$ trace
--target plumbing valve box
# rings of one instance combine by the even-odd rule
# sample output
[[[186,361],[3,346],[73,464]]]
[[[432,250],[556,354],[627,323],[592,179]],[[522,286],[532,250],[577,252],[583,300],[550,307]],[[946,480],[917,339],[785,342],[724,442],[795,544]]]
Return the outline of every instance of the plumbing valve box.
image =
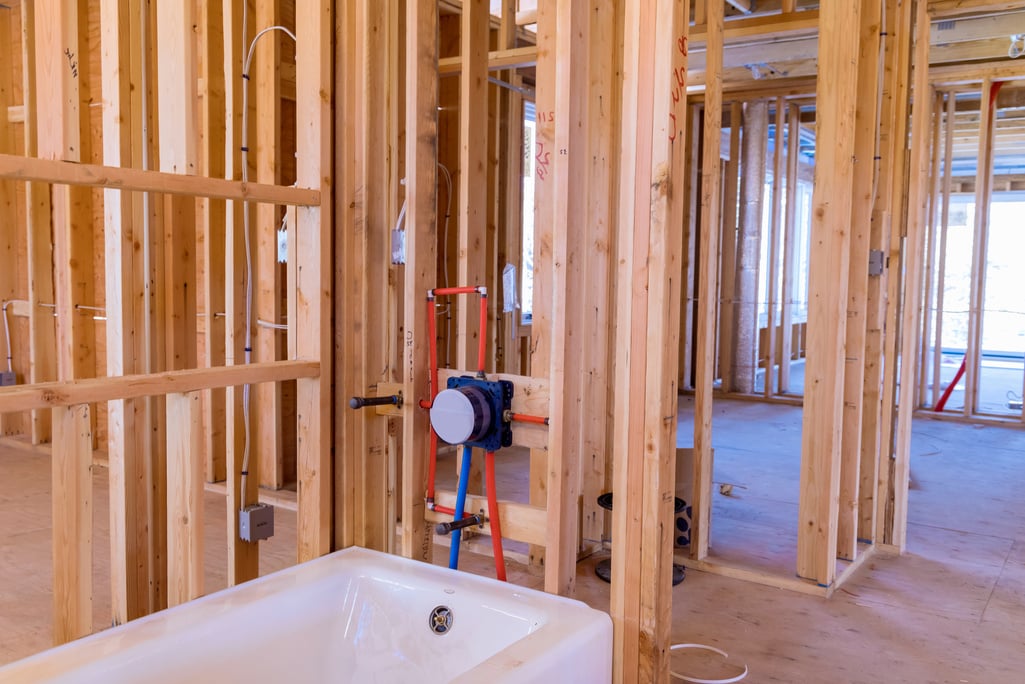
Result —
[[[513,395],[513,383],[507,380],[491,381],[471,376],[458,376],[448,378],[447,389],[437,395],[431,410],[431,421],[435,431],[441,439],[449,443],[479,448],[492,452],[512,445],[512,428],[508,416]]]
[[[267,504],[260,503],[248,506],[239,512],[239,535],[243,541],[252,543],[268,539],[274,535],[274,508]]]

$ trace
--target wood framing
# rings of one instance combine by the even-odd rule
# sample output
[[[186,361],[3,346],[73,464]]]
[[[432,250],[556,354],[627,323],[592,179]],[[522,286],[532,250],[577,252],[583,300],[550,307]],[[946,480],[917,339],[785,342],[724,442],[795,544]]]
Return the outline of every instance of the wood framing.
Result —
[[[837,552],[839,558],[850,561],[854,560],[858,546],[858,509],[860,502],[859,490],[861,483],[861,448],[865,366],[866,310],[868,291],[872,203],[877,171],[876,155],[879,103],[879,63],[882,2],[878,0],[866,0],[862,6],[860,50],[858,66],[858,88],[854,150],[855,163],[852,194],[851,239],[846,329],[840,471]]]
[[[614,477],[612,580],[610,608],[614,626],[613,682],[667,681],[669,669],[669,634],[672,611],[671,586],[674,494],[678,343],[682,223],[671,222],[672,204],[684,200],[672,190],[682,175],[685,142],[676,126],[673,92],[677,84],[675,69],[686,69],[687,25],[683,4],[669,1],[650,0],[626,4],[624,16],[623,81],[619,219],[617,233],[619,272],[615,376]],[[714,334],[705,333],[703,364],[713,364]],[[723,16],[722,0],[709,2],[710,24]],[[698,377],[711,390],[711,378],[699,366]],[[702,236],[706,245],[716,243],[715,237]],[[719,145],[716,139],[716,174]]]
[[[204,515],[204,455],[201,449],[201,398],[198,392],[182,394],[178,393],[166,395],[167,442],[166,471],[167,484],[168,604],[173,606],[203,596],[203,575],[205,566],[203,557]]]
[[[721,62],[722,54],[722,27],[724,8],[722,0],[711,0],[707,5],[707,41],[705,97],[700,197],[699,266],[698,286],[701,293],[698,303],[696,335],[694,443],[694,463],[692,515],[691,557],[699,560],[707,556],[709,548],[713,465],[712,438],[712,388],[715,378],[714,357],[717,303],[711,293],[719,291],[716,282],[718,274],[717,254],[721,204],[720,151],[722,104]]]
[[[914,68],[910,166],[909,173],[905,272],[902,310],[900,355],[901,361],[892,484],[892,544],[903,552],[907,543],[907,526],[911,449],[911,420],[914,407],[918,366],[917,352],[922,333],[921,326],[923,299],[924,246],[928,220],[926,212],[929,200],[930,143],[935,93],[928,79],[929,21],[924,0],[918,0],[915,18]],[[980,165],[987,162],[980,154]],[[991,166],[979,166],[988,170],[991,175]],[[984,102],[988,91],[983,90]]]
[[[53,568],[53,608],[54,644],[59,645],[89,634],[92,630],[93,587],[92,548],[92,437],[89,405],[77,405],[52,409],[54,441],[61,446],[54,449],[52,460]]]
[[[797,574],[828,587],[836,578],[836,540],[840,471],[843,389],[844,347],[850,250],[849,224],[852,201],[854,138],[857,88],[857,56],[860,34],[850,28],[859,25],[863,0],[823,5],[820,20],[820,77],[817,92],[817,139],[831,142],[817,147],[813,208],[809,287],[808,344],[803,421]]]
[[[427,562],[432,559],[431,536],[425,521],[426,506],[423,494],[427,481],[428,413],[418,405],[421,400],[429,400],[427,322],[425,304],[428,289],[434,288],[436,279],[437,199],[438,16],[436,3],[429,0],[409,0],[406,5],[406,188],[407,204],[406,259],[403,297],[402,352],[401,377],[404,397],[403,442],[406,446],[402,461],[402,555]]]

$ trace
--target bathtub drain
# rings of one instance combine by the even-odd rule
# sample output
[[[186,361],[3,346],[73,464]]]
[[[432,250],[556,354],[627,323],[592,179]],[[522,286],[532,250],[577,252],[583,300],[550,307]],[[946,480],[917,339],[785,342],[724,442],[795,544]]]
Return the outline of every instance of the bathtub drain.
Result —
[[[446,606],[437,606],[432,610],[428,621],[431,631],[439,635],[446,635],[451,629],[453,618],[452,611]]]

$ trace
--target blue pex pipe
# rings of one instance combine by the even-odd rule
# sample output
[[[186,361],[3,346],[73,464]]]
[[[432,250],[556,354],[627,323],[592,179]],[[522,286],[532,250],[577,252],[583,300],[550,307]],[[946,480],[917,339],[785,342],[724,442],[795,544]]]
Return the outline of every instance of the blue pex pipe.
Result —
[[[454,521],[460,520],[464,515],[464,508],[471,471],[472,447],[464,446],[463,456],[462,460],[455,507]],[[461,539],[461,530],[456,529],[451,533],[450,559],[449,564],[450,569],[458,569],[459,547]]]

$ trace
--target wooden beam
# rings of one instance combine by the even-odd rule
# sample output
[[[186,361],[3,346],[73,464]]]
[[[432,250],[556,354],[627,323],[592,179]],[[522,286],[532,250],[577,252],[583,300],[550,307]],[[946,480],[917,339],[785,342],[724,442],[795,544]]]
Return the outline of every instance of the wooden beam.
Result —
[[[201,197],[306,206],[318,205],[321,200],[321,190],[298,187],[272,186],[213,178],[207,178],[129,168],[121,168],[40,158],[0,154],[0,178],[22,181],[35,181],[78,186],[109,188],[125,191],[151,192],[190,197]]]
[[[105,402],[121,399],[130,399],[176,393],[185,393],[214,388],[320,377],[322,366],[318,361],[295,360],[262,364],[234,365],[216,368],[169,371],[157,373],[32,384],[0,389],[0,413]]]
[[[406,191],[408,206],[406,220],[406,250],[402,337],[403,350],[401,375],[404,395],[402,482],[402,555],[427,562],[432,558],[430,529],[426,526],[424,493],[427,481],[428,413],[419,407],[419,401],[429,399],[427,376],[428,337],[425,303],[427,291],[436,285],[437,208],[438,82],[436,75],[438,55],[438,17],[436,0],[409,0],[406,4]]]
[[[92,515],[93,507],[91,467],[92,461],[92,437],[89,405],[54,407],[52,414],[54,444],[52,456],[52,488],[51,492],[53,523],[52,555],[53,563],[53,611],[54,645],[63,644],[91,633],[93,621]]]
[[[978,14],[1001,13],[1021,9],[1021,4],[1012,0],[928,0],[928,15],[933,20],[946,19],[969,14]]]
[[[865,349],[867,326],[866,308],[868,296],[871,223],[877,165],[875,161],[879,123],[878,118],[880,34],[882,17],[882,2],[878,0],[865,0],[861,12],[857,107],[855,122],[853,188],[852,192],[851,239],[847,306],[840,470],[840,491],[838,521],[837,556],[843,560],[854,561],[858,547],[858,524],[860,495],[862,421],[864,413]]]
[[[203,596],[203,575],[205,567],[203,553],[204,521],[204,462],[201,447],[202,431],[201,397],[198,392],[169,394],[166,399],[167,441],[166,473],[167,485],[168,605],[174,606]]]
[[[515,502],[499,500],[499,512],[503,537],[522,542],[544,545],[546,541],[547,514],[546,509]],[[478,495],[466,495],[465,511],[488,511],[486,497]],[[435,494],[436,504],[453,508],[456,500],[456,492],[438,489]],[[427,520],[432,523],[451,521],[453,516],[434,512],[426,512]],[[486,523],[480,533],[490,535],[490,523]]]
[[[687,23],[684,3],[654,0],[626,4],[624,16],[622,125],[617,255],[619,264],[615,377],[614,490],[612,576],[610,608],[614,626],[613,682],[668,681],[671,596],[673,506],[675,482],[678,329],[683,222],[669,220],[680,211],[672,205],[685,199],[671,189],[681,180],[686,146],[677,128],[674,89],[679,87],[677,74],[686,69]],[[714,337],[705,326],[714,319],[714,311],[700,316],[698,386],[711,388]],[[715,255],[718,226],[702,235],[703,246]],[[715,26],[723,14],[722,0],[709,3],[709,22]],[[697,407],[696,425],[709,410],[710,402]],[[706,259],[705,277],[714,273],[718,264]],[[722,103],[713,102],[712,110],[719,112]],[[715,169],[718,174],[718,139]]]
[[[694,443],[694,464],[692,514],[691,557],[700,560],[708,555],[710,541],[711,491],[713,467],[712,432],[713,384],[715,379],[714,356],[717,304],[716,300],[718,268],[717,260],[721,202],[720,156],[722,115],[722,84],[721,75],[724,9],[722,0],[710,0],[707,4],[707,61],[701,171],[701,219],[699,237],[698,307],[696,337]]]
[[[817,99],[817,140],[830,142],[817,146],[809,282],[808,345],[804,407],[797,563],[797,574],[827,587],[836,577],[836,537],[838,508],[843,391],[844,347],[850,252],[849,224],[852,201],[852,168],[857,88],[857,58],[860,33],[850,28],[860,25],[861,0],[823,5],[820,32],[820,75]]]
[[[804,11],[781,15],[773,14],[733,19],[724,23],[723,37],[726,44],[741,39],[756,37],[766,39],[805,34],[813,35],[819,27],[821,10],[806,10]],[[695,51],[699,50],[701,45],[708,43],[709,37],[708,27],[697,21],[691,33],[691,44],[695,47]]]
[[[523,68],[536,66],[538,49],[536,45],[517,47],[509,47],[491,51],[487,53],[486,67],[484,72]],[[438,69],[439,76],[453,75],[462,72],[463,62],[462,56],[444,58],[439,60]],[[465,18],[466,11],[462,14]]]

